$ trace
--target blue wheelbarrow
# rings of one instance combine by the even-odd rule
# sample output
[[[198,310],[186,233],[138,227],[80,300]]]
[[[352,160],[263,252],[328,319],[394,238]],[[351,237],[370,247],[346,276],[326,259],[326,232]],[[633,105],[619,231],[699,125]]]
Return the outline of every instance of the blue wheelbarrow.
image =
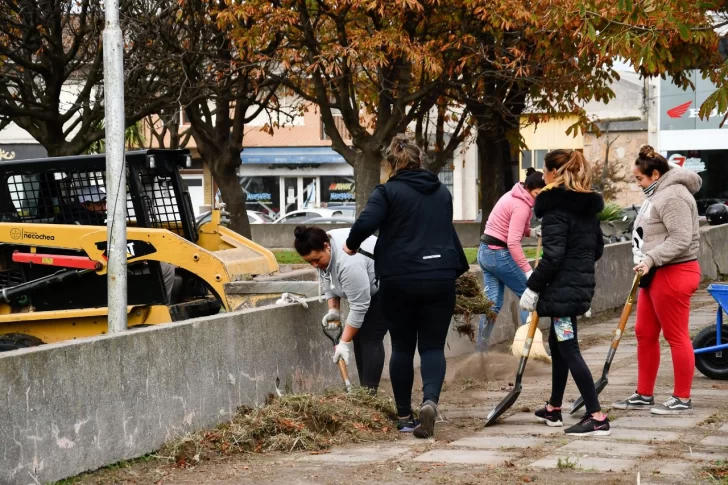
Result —
[[[706,289],[718,304],[716,323],[702,329],[693,339],[693,345],[695,356],[696,368],[708,378],[720,380],[728,380],[728,336],[723,331],[723,312],[728,312],[728,284],[712,284]]]

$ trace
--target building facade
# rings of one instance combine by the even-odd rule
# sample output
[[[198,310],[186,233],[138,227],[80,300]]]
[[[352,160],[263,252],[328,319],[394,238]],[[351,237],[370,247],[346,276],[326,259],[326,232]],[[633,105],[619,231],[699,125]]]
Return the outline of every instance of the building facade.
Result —
[[[684,90],[673,84],[670,79],[656,79],[651,82],[651,91],[649,143],[671,161],[697,172],[703,180],[702,188],[696,195],[699,211],[702,215],[706,208],[713,203],[728,201],[728,123],[721,129],[720,124],[725,114],[714,110],[706,121],[699,118],[700,107],[707,97],[715,91],[715,86],[707,80],[702,79],[697,71],[690,76],[695,88]]]

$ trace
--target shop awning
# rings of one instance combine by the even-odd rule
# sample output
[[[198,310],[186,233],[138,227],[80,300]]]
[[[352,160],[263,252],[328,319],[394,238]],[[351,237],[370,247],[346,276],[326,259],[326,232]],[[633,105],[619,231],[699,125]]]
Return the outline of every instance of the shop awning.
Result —
[[[256,147],[252,148],[244,148],[240,153],[242,164],[290,164],[294,165],[307,164],[317,164],[346,163],[344,158],[339,154],[329,147]]]

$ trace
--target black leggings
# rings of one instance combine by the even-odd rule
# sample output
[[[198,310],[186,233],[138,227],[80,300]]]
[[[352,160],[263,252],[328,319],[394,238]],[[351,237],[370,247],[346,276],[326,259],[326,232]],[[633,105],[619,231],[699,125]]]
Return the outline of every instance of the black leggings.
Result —
[[[549,339],[552,362],[552,393],[548,403],[555,407],[561,407],[569,372],[570,372],[584,400],[587,413],[592,414],[601,410],[593,381],[592,375],[580,352],[577,334],[577,317],[570,317],[570,325],[567,319],[552,318]]]
[[[390,333],[392,344],[392,353],[390,361],[390,376],[399,417],[409,416],[412,412],[411,401],[414,374],[413,360],[416,347],[419,351],[421,362],[421,373],[423,384],[423,401],[432,401],[438,403],[445,375],[446,365],[444,350],[446,339],[455,305],[455,279],[384,279],[380,281],[384,315],[391,324]]]
[[[376,390],[379,385],[384,365],[385,355],[383,340],[389,328],[389,324],[382,311],[381,298],[379,292],[372,297],[369,308],[365,316],[361,327],[353,340],[355,360],[361,386]]]

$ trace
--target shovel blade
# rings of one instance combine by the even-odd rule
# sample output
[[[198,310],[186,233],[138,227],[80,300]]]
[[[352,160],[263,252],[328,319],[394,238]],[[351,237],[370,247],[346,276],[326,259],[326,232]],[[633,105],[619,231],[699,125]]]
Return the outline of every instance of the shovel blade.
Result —
[[[604,389],[608,383],[608,378],[605,376],[603,376],[594,383],[597,396]],[[570,412],[572,415],[578,411],[584,404],[584,399],[580,396],[572,405]]]
[[[522,391],[522,386],[519,381],[510,392],[488,415],[484,426],[487,427],[495,423],[497,419],[515,403]]]

